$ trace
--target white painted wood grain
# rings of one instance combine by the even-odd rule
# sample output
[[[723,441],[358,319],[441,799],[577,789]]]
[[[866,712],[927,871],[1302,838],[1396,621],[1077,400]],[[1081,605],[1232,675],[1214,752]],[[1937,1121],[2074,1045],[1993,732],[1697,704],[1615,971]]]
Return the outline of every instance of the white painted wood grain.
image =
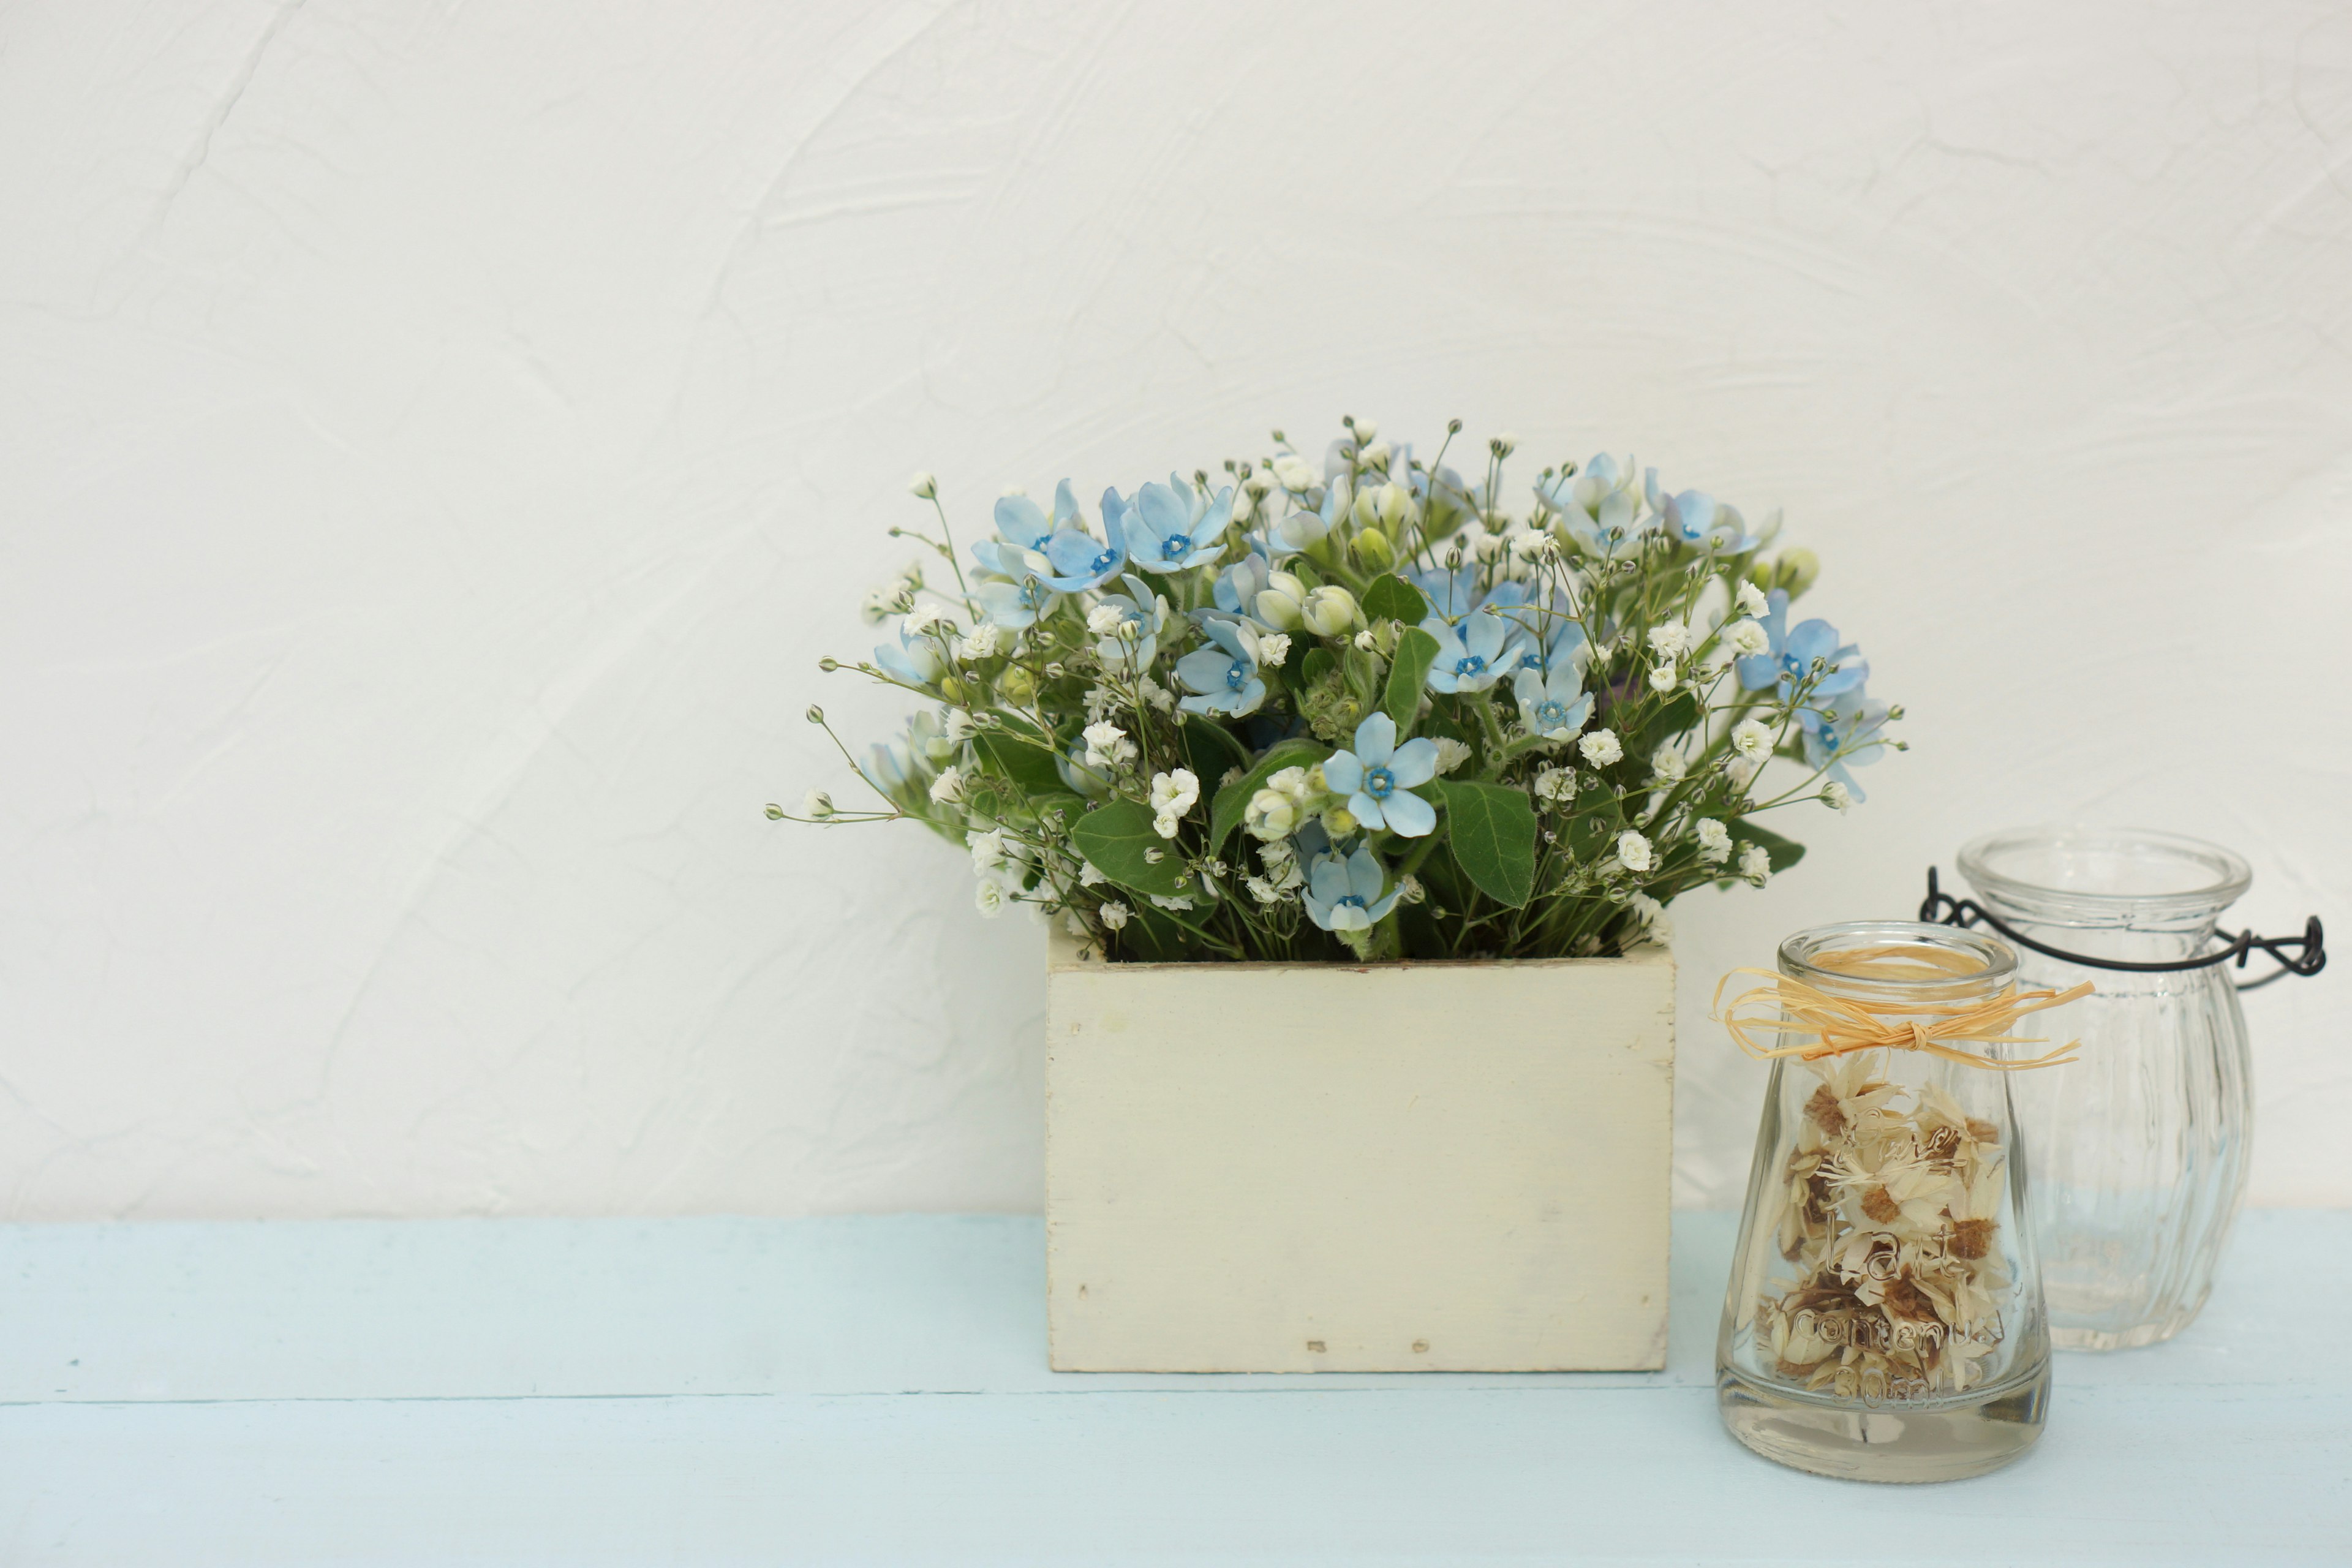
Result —
[[[1048,961],[1047,1221],[1052,1359],[1056,1370],[1195,1372],[1623,1369],[1662,1366],[1665,1353],[1674,1048],[1674,961],[1655,947],[1624,959],[1389,965],[1105,964],[1062,939]]]

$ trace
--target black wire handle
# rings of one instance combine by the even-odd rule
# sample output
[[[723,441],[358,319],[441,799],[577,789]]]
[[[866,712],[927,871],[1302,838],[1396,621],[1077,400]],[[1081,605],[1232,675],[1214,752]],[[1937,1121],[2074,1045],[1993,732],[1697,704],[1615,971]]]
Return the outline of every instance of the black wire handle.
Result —
[[[2228,945],[2198,957],[2165,962],[2127,962],[2084,955],[2052,947],[2021,933],[1971,900],[1957,900],[1940,890],[1937,868],[1927,868],[1927,892],[1917,917],[1923,921],[1944,923],[1965,929],[1981,922],[2013,942],[2040,953],[2069,963],[2095,968],[2138,973],[2180,972],[2212,966],[2233,960],[2242,970],[2253,950],[2260,948],[2282,968],[2255,981],[2236,983],[2237,990],[2252,990],[2287,975],[2316,976],[2326,965],[2322,923],[2316,916],[2309,917],[2301,937],[2258,938],[2250,930],[2231,937],[2221,932]],[[2288,948],[2299,950],[2291,957],[2281,950]]]

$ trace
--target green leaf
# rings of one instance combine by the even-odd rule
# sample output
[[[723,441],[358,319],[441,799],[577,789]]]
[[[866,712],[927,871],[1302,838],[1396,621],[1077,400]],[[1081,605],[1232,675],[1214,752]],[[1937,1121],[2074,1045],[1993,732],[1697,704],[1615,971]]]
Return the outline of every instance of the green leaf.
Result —
[[[1409,626],[1417,626],[1429,613],[1427,603],[1419,590],[1393,573],[1378,576],[1368,587],[1360,602],[1366,620],[1394,619]]]
[[[1743,819],[1736,819],[1728,825],[1735,840],[1744,838],[1763,847],[1767,852],[1772,871],[1776,874],[1785,871],[1801,861],[1806,852],[1804,847]]]
[[[1030,793],[1066,792],[1068,787],[1059,774],[1053,752],[1024,736],[992,730],[973,736],[975,747],[989,768]]]
[[[1153,814],[1139,803],[1118,799],[1085,815],[1074,826],[1071,837],[1087,861],[1118,885],[1147,896],[1175,897],[1181,891],[1177,879],[1183,873],[1182,860],[1171,843],[1160,837],[1153,827]]]
[[[1188,763],[1202,780],[1213,782],[1232,766],[1248,766],[1250,751],[1243,742],[1223,724],[1198,715],[1187,714],[1183,720],[1179,738]]]
[[[1238,825],[1249,801],[1273,773],[1291,766],[1307,766],[1319,763],[1330,754],[1328,748],[1307,739],[1290,739],[1276,743],[1239,780],[1218,790],[1213,798],[1208,851],[1213,856],[1220,853],[1226,838]]]
[[[1440,647],[1434,637],[1416,626],[1406,630],[1402,636],[1387,679],[1382,707],[1395,723],[1401,737],[1410,732],[1416,718],[1426,677],[1438,654]]]
[[[1311,647],[1300,665],[1304,685],[1311,687],[1338,667],[1338,659],[1328,649],[1318,644]]]
[[[1631,747],[1633,753],[1644,759],[1661,743],[1687,731],[1699,723],[1700,710],[1695,692],[1685,689],[1664,704],[1643,722]]]
[[[1524,907],[1533,893],[1537,822],[1531,801],[1523,791],[1487,784],[1444,779],[1438,781],[1449,818],[1448,841],[1456,862],[1477,889],[1508,908]]]

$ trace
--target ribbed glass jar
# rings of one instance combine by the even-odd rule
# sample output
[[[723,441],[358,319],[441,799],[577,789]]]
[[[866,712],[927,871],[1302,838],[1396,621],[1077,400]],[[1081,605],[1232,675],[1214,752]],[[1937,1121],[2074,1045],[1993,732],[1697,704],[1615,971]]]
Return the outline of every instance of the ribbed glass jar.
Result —
[[[1983,1473],[2014,1458],[2040,1436],[2051,1381],[2034,1241],[2021,1215],[2027,1171],[2016,1150],[2009,1080],[2070,1071],[2063,1066],[2014,1073],[1951,1061],[1922,1050],[1879,1048],[1771,1063],[1745,1211],[1717,1342],[1717,1400],[1727,1428],[1749,1448],[1784,1464],[1829,1475],[1881,1481],[1937,1481]],[[2000,995],[2012,982],[2016,961],[2008,944],[1978,933],[1913,922],[1857,922],[1806,930],[1780,946],[1780,973],[1829,996],[1863,1002],[1885,1023],[1927,1022]]]
[[[2166,1340],[2191,1321],[2204,1304],[2244,1186],[2252,1110],[2249,1042],[2230,966],[2148,973],[2089,967],[2021,948],[2021,984],[2060,990],[2090,979],[2095,994],[2039,1017],[2053,1036],[2082,1039],[2081,1058],[2064,1070],[2020,1074],[2015,1092],[2033,1174],[2032,1197],[2054,1345],[2104,1351]],[[1990,835],[1966,846],[1958,861],[1979,904],[2027,938],[2063,951],[2114,960],[2163,963],[2210,951],[2220,914],[2246,890],[2252,877],[2241,857],[2200,840],[2153,832],[2037,827]]]

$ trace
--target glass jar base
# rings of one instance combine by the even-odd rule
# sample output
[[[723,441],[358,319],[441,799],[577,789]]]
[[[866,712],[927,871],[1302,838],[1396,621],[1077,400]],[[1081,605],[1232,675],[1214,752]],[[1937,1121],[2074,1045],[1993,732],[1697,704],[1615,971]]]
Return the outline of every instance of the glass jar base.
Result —
[[[2048,1332],[2053,1350],[2105,1352],[2139,1348],[2168,1341],[2189,1324],[2195,1313],[2175,1315],[2161,1321],[2140,1323],[2125,1330],[2110,1331],[2053,1324]]]
[[[1749,1379],[1728,1367],[1717,1371],[1718,1405],[1727,1428],[1743,1445],[1763,1457],[1791,1468],[1842,1479],[1894,1483],[1934,1482],[1982,1475],[2010,1463],[2038,1441],[2045,1421],[2051,1381],[2047,1361],[2024,1377],[2013,1378],[1974,1395],[1912,1407],[1895,1404],[1866,1410],[1849,1403],[1806,1398]]]

